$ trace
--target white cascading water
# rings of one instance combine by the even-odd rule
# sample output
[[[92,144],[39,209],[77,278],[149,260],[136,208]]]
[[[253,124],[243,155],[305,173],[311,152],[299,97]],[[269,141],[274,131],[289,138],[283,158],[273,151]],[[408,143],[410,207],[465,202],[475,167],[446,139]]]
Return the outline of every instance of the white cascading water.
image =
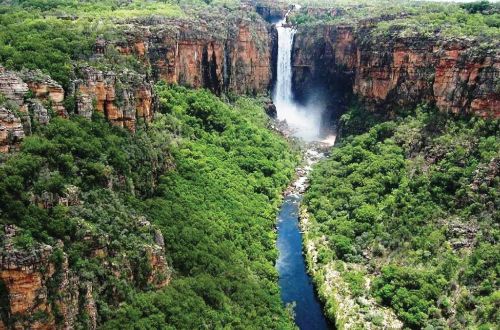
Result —
[[[286,23],[288,12],[284,19],[276,24],[278,35],[277,78],[273,97],[273,101],[276,107],[279,120],[284,120],[293,131],[294,135],[308,141],[318,140],[320,134],[322,105],[309,104],[305,108],[294,102],[292,88],[292,51],[294,36],[297,31]]]

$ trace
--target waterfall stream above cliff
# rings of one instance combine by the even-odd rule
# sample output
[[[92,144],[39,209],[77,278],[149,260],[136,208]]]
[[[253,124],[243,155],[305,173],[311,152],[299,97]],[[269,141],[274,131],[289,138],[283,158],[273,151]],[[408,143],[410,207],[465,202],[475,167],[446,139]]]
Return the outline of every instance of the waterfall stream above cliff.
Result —
[[[318,139],[320,135],[321,124],[321,120],[323,109],[321,102],[311,102],[306,106],[302,106],[294,101],[292,89],[292,50],[294,37],[296,30],[287,24],[286,17],[276,24],[278,36],[277,78],[273,96],[273,100],[277,108],[278,119],[286,121],[289,126],[293,130],[295,135],[307,141],[313,141]]]

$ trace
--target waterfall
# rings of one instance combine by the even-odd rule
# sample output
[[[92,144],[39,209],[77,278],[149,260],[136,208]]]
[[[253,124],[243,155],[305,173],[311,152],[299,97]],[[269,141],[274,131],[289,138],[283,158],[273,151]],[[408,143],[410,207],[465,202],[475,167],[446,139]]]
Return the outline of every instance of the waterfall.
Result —
[[[292,67],[291,60],[293,41],[296,30],[291,27],[286,27],[286,17],[277,24],[278,38],[277,76],[275,91],[274,98],[275,104],[287,104],[293,100],[292,87]]]
[[[294,101],[292,86],[292,53],[294,37],[296,32],[295,28],[287,24],[288,12],[284,19],[277,23],[276,26],[278,33],[277,77],[273,97],[273,101],[277,108],[278,119],[286,121],[288,125],[292,130],[295,135],[307,141],[317,140],[320,135],[322,106],[321,105],[308,102],[307,106],[301,106]]]

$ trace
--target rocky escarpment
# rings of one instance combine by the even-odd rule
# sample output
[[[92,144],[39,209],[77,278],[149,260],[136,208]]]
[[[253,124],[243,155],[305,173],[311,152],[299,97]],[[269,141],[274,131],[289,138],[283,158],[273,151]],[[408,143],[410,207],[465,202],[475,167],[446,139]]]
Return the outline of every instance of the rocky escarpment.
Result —
[[[18,115],[11,110],[6,108],[2,106],[0,109],[0,152],[3,153],[9,152],[11,148],[16,147],[19,143],[25,137],[23,126],[21,120]]]
[[[110,71],[104,72],[93,67],[89,66],[76,68],[78,78],[73,83],[73,90],[75,103],[75,113],[90,119],[94,110],[101,113],[114,125],[127,128],[131,131],[135,131],[137,120],[141,119],[146,122],[151,121],[153,114],[153,92],[152,83],[147,80],[145,76],[131,70],[127,70],[117,73]]]
[[[343,27],[320,26],[310,29],[299,29],[295,36],[292,56],[294,94],[298,101],[305,102],[315,98],[319,92],[328,103],[327,108],[333,117],[338,117],[349,100],[353,93],[354,69],[356,62],[356,50],[353,44],[355,36],[351,27]],[[324,35],[324,39],[317,35]]]
[[[5,304],[0,307],[0,329],[73,329],[78,324],[85,324],[87,329],[96,329],[98,322],[98,314],[95,297],[105,289],[110,290],[109,280],[104,282],[96,281],[90,281],[82,274],[69,267],[68,257],[64,251],[64,245],[61,241],[55,246],[37,243],[29,247],[18,246],[22,236],[19,229],[12,225],[6,225],[1,235],[0,262],[0,300]],[[158,289],[169,284],[171,271],[166,261],[163,237],[158,230],[153,230],[153,244],[144,245],[143,258],[148,270],[145,283]],[[103,262],[115,278],[132,282],[136,281],[136,270],[133,262],[125,260],[119,268],[115,261],[110,263],[108,259],[112,253],[107,251],[107,247],[110,243],[99,244],[100,238],[93,236],[90,232],[83,237],[83,241],[96,243],[88,258],[96,258]],[[143,220],[140,226],[152,227],[149,223]]]
[[[377,35],[373,32],[375,20],[361,22],[357,26],[345,25],[319,25],[312,27],[299,27],[295,39],[293,56],[295,85],[301,86],[305,92],[312,90],[318,81],[329,84],[346,86],[368,106],[373,109],[387,109],[391,107],[408,107],[424,101],[433,103],[442,111],[457,113],[471,113],[484,117],[500,117],[500,95],[497,84],[500,73],[500,55],[497,48],[493,47],[488,49],[481,48],[478,41],[470,39],[447,39],[438,37]]]
[[[0,152],[8,152],[16,149],[25,136],[31,134],[33,124],[46,125],[50,120],[50,114],[66,117],[69,115],[65,103],[73,107],[68,111],[91,119],[94,110],[100,112],[114,125],[126,128],[134,132],[139,119],[147,123],[152,119],[154,108],[154,100],[152,83],[146,79],[145,75],[129,70],[124,70],[118,73],[111,71],[103,71],[88,65],[75,68],[75,73],[78,78],[73,80],[70,91],[66,93],[60,85],[48,76],[38,71],[13,72],[0,67],[0,136]]]
[[[60,254],[60,247],[54,247],[44,244],[38,244],[29,249],[20,249],[15,246],[15,241],[19,230],[14,226],[5,226],[0,263],[0,280],[3,284],[2,299],[8,303],[4,308],[0,329],[14,328],[19,329],[56,329],[56,317],[60,318],[57,322],[64,328],[70,328],[73,324],[79,311],[79,299],[80,293],[78,276],[68,269],[68,262],[66,254]],[[85,286],[85,292],[82,304],[86,306],[90,315],[95,314],[95,303],[92,296],[92,285],[88,282]],[[95,329],[96,323],[94,317],[91,328]]]
[[[83,217],[88,214],[81,191],[77,186],[68,185],[59,193],[45,191],[41,192],[30,191],[30,204],[41,210],[52,210],[63,207],[75,214],[76,224],[74,234],[50,244],[35,242],[29,233],[13,225],[5,225],[0,231],[0,329],[73,329],[79,327],[95,330],[100,322],[99,311],[96,300],[116,307],[124,298],[121,291],[124,285],[130,288],[150,289],[161,288],[169,284],[172,271],[166,259],[165,243],[162,233],[142,216],[130,217],[127,222],[127,233],[131,233],[135,240],[128,240],[130,251],[117,249],[117,243],[110,234],[97,228],[95,224]],[[75,245],[79,256],[89,264],[100,265],[99,277],[89,276],[89,271],[81,264],[75,265],[74,257]]]
[[[51,107],[54,112],[60,116],[67,117],[68,115],[64,106],[65,92],[61,85],[48,76],[39,71],[25,71],[20,74],[21,79],[27,83],[28,88],[31,92],[31,96],[39,101],[40,101]]]
[[[119,53],[126,55],[133,55],[141,59],[146,66],[151,68],[153,79],[197,88],[202,87],[210,89],[218,95],[223,91],[252,94],[267,93],[271,78],[270,30],[270,26],[256,15],[253,19],[242,17],[233,17],[228,13],[229,17],[225,17],[224,21],[220,22],[220,16],[214,17],[207,17],[200,21],[181,20],[174,20],[158,17],[131,20],[124,26],[125,34],[124,40],[117,42],[113,40],[101,40],[99,48],[108,47],[115,47]]]
[[[158,16],[131,19],[117,23],[116,28],[121,33],[121,37],[99,38],[95,41],[93,56],[87,62],[75,64],[69,85],[65,90],[55,81],[39,71],[13,72],[0,68],[0,92],[2,101],[0,115],[0,153],[16,150],[23,137],[31,133],[33,123],[48,124],[51,114],[66,117],[72,113],[91,118],[94,111],[100,112],[114,125],[134,131],[138,122],[151,122],[155,108],[153,84],[158,81],[198,88],[207,88],[218,94],[225,92],[241,94],[267,94],[272,81],[271,55],[273,28],[256,14],[254,16],[228,11],[221,22],[221,14],[208,13],[202,20],[170,19]]]
[[[6,70],[0,66],[0,152],[3,153],[16,149],[25,136],[31,132],[32,120],[40,124],[44,124],[48,123],[49,119],[47,107],[49,106],[62,115],[66,114],[62,103],[64,96],[64,91],[56,82],[36,71],[19,73]]]

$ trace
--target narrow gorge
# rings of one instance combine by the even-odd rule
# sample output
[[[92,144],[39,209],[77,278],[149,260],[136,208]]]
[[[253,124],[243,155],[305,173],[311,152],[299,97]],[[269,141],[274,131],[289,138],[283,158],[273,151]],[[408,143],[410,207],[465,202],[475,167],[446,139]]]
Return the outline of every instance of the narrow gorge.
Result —
[[[239,0],[146,1],[138,0],[0,0],[0,317],[0,330],[7,329],[411,329],[495,329],[500,321],[498,268],[500,189],[500,5],[496,2],[445,3],[437,1],[381,0],[301,0],[297,1]]]
[[[283,19],[276,23],[276,27],[278,34],[277,74],[273,100],[276,107],[278,120],[282,120],[292,135],[297,136],[308,141],[303,158],[304,166],[296,170],[296,179],[287,190],[277,220],[277,228],[278,234],[277,245],[279,253],[277,264],[280,280],[281,295],[283,302],[293,308],[295,322],[300,329],[328,329],[328,322],[323,315],[322,308],[314,290],[312,282],[307,273],[306,265],[302,250],[302,236],[299,226],[300,201],[307,186],[309,172],[312,165],[324,156],[316,150],[320,148],[327,149],[330,144],[313,141],[321,139],[321,112],[314,113],[315,109],[299,106],[293,98],[292,79],[291,53],[296,29],[287,22],[289,10]]]

